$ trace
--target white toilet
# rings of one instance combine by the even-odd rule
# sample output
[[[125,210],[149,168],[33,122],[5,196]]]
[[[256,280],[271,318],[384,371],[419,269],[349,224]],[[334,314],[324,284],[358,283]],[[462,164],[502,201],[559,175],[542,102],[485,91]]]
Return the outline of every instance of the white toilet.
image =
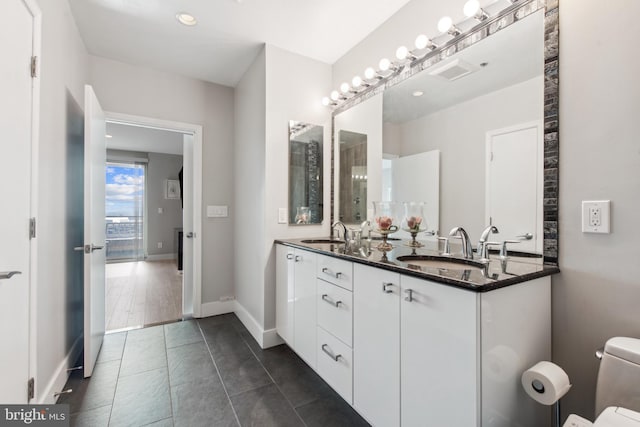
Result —
[[[598,374],[596,394],[596,421],[592,423],[572,413],[562,427],[584,427],[588,426],[601,427],[640,427],[640,339],[621,337],[616,337],[608,340],[604,349]]]

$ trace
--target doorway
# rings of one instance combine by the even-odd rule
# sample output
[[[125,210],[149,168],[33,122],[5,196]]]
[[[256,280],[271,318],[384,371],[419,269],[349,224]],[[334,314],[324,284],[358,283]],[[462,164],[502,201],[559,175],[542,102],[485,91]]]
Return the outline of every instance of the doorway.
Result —
[[[148,124],[155,119],[123,117],[107,117],[107,208],[108,256],[106,271],[106,310],[107,332],[113,332],[144,327],[178,320],[193,316],[195,288],[200,286],[194,280],[194,251],[185,251],[186,247],[194,245],[193,239],[186,239],[185,225],[193,234],[194,197],[184,197],[193,194],[193,186],[199,179],[194,179],[194,137],[197,129],[191,130]],[[109,230],[114,237],[112,242]]]

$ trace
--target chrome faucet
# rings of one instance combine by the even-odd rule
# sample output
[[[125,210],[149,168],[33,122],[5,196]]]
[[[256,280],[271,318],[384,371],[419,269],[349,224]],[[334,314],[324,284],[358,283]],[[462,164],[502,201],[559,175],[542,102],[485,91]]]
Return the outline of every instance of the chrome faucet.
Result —
[[[488,246],[491,245],[500,244],[496,242],[488,242],[487,239],[491,233],[498,234],[499,231],[496,226],[490,225],[483,231],[479,240],[477,249],[477,253],[480,259],[484,260],[488,259]]]
[[[362,222],[360,226],[361,232],[364,232],[365,228],[366,226],[367,228],[367,239],[370,243],[371,239],[371,222],[368,220],[366,220]]]
[[[462,243],[462,251],[464,259],[473,259],[473,249],[468,235],[465,229],[461,227],[455,227],[450,231],[449,236],[454,237],[458,235],[461,239]]]
[[[331,228],[331,232],[333,235],[333,232],[337,225],[342,227],[343,234],[343,238],[345,242],[345,244],[348,244],[348,231],[346,226],[343,222],[339,221],[337,221],[333,223]],[[339,238],[339,233],[338,236]]]

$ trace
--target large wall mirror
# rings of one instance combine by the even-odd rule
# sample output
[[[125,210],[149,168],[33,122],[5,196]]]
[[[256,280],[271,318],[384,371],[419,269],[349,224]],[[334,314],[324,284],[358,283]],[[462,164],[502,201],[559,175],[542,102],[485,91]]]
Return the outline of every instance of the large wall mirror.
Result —
[[[296,225],[321,224],[323,219],[323,179],[322,175],[323,167],[323,126],[315,125],[298,121],[289,121],[289,224]]]
[[[343,193],[346,179],[354,175],[342,157],[343,135],[352,132],[367,135],[367,206],[370,219],[372,201],[426,202],[427,231],[445,236],[452,227],[463,226],[475,242],[489,223],[500,229],[499,240],[519,240],[517,251],[543,255],[546,263],[557,263],[557,4],[554,11],[549,11],[544,1],[523,1],[520,11],[515,7],[510,11],[511,22],[498,30],[478,30],[481,39],[443,55],[431,64],[412,64],[411,69],[341,108],[334,112],[334,174],[339,197],[334,200],[333,218],[357,225],[363,219],[346,216],[345,203],[353,203],[354,198]],[[421,239],[430,239],[426,233]]]

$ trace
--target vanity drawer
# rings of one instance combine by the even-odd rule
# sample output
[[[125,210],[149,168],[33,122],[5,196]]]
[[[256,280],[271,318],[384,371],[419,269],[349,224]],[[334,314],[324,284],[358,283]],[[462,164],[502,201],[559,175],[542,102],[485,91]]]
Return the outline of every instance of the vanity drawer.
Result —
[[[352,349],[333,336],[322,328],[318,326],[317,331],[317,371],[320,376],[351,405],[352,401]]]
[[[317,278],[317,320],[319,325],[352,348],[353,296],[352,292]]]
[[[353,270],[352,262],[322,255],[317,255],[317,277],[331,283],[346,289],[352,290]]]

